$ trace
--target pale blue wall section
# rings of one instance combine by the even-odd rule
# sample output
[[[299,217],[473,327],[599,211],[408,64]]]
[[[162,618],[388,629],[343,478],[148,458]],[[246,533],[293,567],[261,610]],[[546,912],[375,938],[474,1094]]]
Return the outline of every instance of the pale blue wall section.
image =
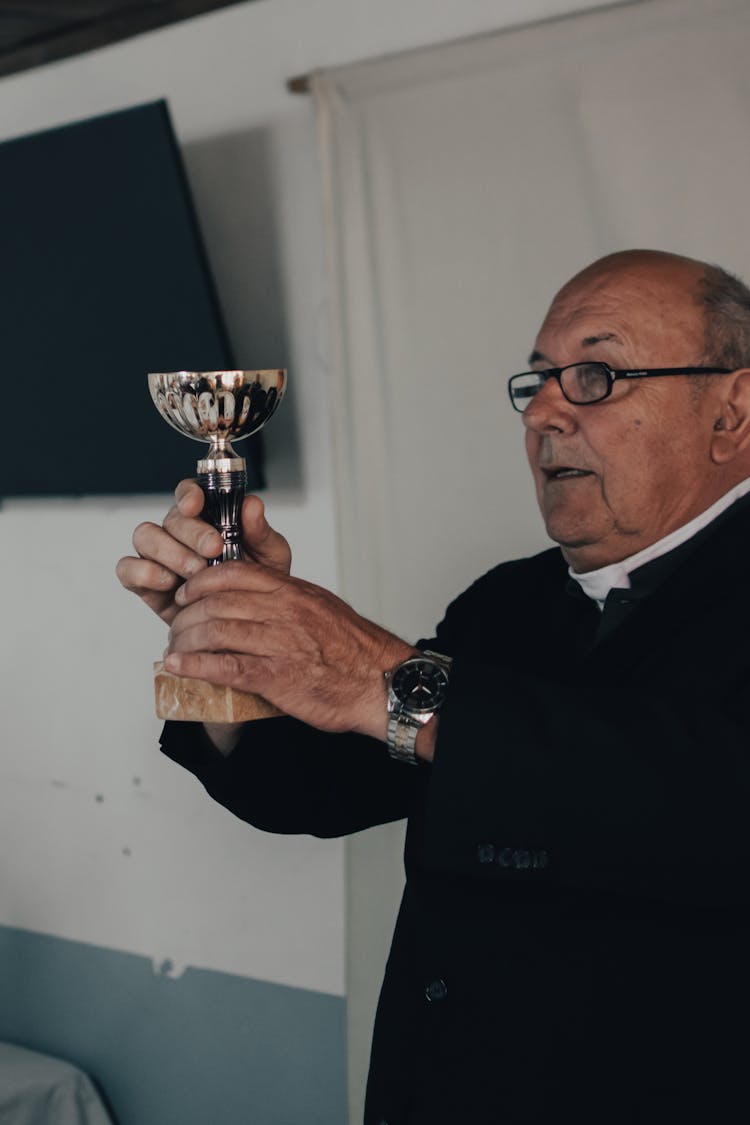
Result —
[[[0,926],[0,1039],[68,1059],[89,1073],[103,1090],[118,1125],[251,1125],[344,1125],[346,1120],[345,999],[207,970],[188,969],[178,980],[154,972],[151,963],[142,957]]]

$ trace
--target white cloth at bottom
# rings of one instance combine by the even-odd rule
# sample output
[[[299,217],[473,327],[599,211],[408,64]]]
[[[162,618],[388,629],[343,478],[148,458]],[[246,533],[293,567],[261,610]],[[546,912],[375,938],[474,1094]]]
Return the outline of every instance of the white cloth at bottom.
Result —
[[[4,1125],[112,1125],[112,1121],[88,1076],[74,1065],[59,1059],[7,1043],[0,1043],[0,1122]]]

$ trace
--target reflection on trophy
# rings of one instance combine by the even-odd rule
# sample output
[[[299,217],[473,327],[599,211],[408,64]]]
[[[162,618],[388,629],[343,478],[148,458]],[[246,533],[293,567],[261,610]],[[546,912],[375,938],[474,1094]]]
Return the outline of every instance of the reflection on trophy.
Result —
[[[197,480],[205,494],[204,517],[221,533],[224,543],[223,554],[208,565],[242,558],[240,514],[246,487],[246,462],[232,447],[231,443],[259,431],[275,411],[283,396],[286,382],[286,371],[275,370],[152,373],[147,377],[151,396],[162,417],[178,431],[196,440],[209,443],[209,448],[197,464]],[[158,662],[155,666],[156,708],[159,718],[206,722],[236,722],[277,715],[279,711],[261,697],[168,673]]]

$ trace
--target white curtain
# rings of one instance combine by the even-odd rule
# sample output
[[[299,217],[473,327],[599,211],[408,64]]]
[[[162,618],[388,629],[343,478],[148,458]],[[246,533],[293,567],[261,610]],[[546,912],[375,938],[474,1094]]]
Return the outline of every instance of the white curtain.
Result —
[[[539,323],[556,289],[584,264],[611,250],[640,246],[676,251],[715,261],[750,280],[749,192],[750,167],[750,7],[746,0],[648,0],[318,74],[314,81],[325,188],[333,331],[333,409],[343,592],[360,609],[410,639],[430,633],[448,600],[493,563],[546,546],[523,456],[521,421],[507,402],[506,377],[524,368]],[[392,834],[373,845],[388,858],[392,874],[382,895],[361,902],[361,875],[369,861],[361,841],[351,851],[351,985],[354,1083],[352,1120],[356,1120],[366,1017],[383,963],[361,967],[385,946],[399,879]]]

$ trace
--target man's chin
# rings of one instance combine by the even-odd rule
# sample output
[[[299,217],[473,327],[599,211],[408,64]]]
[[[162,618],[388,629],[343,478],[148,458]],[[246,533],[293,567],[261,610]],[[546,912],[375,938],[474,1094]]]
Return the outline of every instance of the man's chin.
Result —
[[[631,553],[624,543],[601,538],[580,536],[566,541],[552,537],[559,545],[564,559],[573,571],[580,574],[599,569],[620,561]]]
[[[597,533],[591,528],[564,526],[556,525],[553,520],[546,524],[547,534],[560,548],[565,560],[574,571],[581,573],[606,565],[610,561],[603,535]]]
[[[601,533],[592,528],[581,523],[558,519],[553,516],[545,518],[545,525],[548,536],[564,550],[592,547],[602,539]]]

